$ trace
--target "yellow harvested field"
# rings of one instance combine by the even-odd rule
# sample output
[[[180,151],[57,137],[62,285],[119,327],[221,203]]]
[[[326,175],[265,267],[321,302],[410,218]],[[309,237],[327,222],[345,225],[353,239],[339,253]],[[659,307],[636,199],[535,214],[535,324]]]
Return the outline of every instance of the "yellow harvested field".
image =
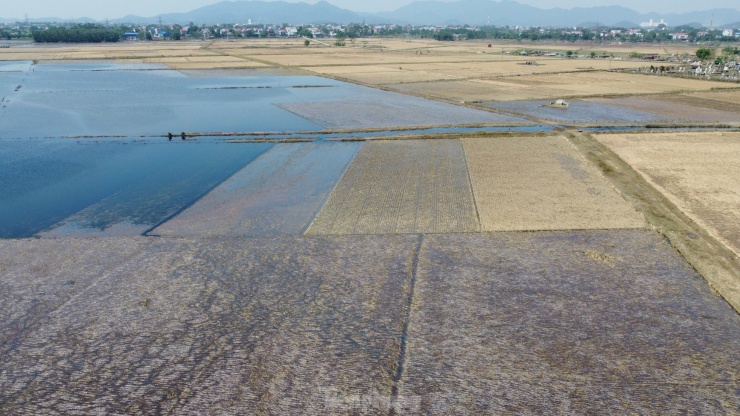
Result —
[[[501,61],[497,58],[489,62],[469,62],[465,61],[449,63],[417,64],[408,64],[403,67],[404,70],[419,71],[451,76],[458,78],[486,78],[506,76],[516,76],[545,73],[560,72],[576,72],[590,70],[609,70],[609,61],[600,60],[578,61],[562,59],[541,59],[537,56],[535,65],[524,64],[532,61],[525,58],[509,59]],[[619,62],[618,68],[644,66],[640,62]],[[613,67],[617,67],[616,63]]]
[[[623,199],[594,166],[587,162],[563,136],[539,137],[468,138],[462,139],[467,159],[482,230],[491,231],[642,228],[646,226],[644,217]]]
[[[478,232],[479,226],[462,145],[459,140],[402,141],[373,141],[365,143],[332,194],[307,231],[308,235],[329,234],[385,234],[418,233]]]
[[[145,58],[143,62],[150,63],[160,63],[165,64],[174,69],[179,69],[183,70],[192,69],[224,69],[247,68],[260,68],[269,66],[263,63],[253,61],[231,56],[219,55],[213,55],[209,56],[195,56],[173,57]]]
[[[564,74],[538,75],[519,78],[515,81],[531,85],[543,85],[572,93],[568,95],[629,94],[641,94],[691,90],[709,90],[713,88],[727,88],[728,84],[720,82],[712,82],[701,80],[684,79],[636,74],[605,72],[580,72],[582,73]]]
[[[740,132],[693,132],[686,133],[626,134],[606,134],[596,136],[597,140],[609,147],[683,211],[740,257]]]
[[[532,99],[541,99],[551,97],[559,97],[559,91],[538,86],[528,86],[523,84],[507,82],[503,80],[493,81],[466,80],[464,81],[443,81],[387,85],[388,87],[403,93],[409,93],[441,99],[470,102],[475,101],[502,101]]]
[[[169,42],[135,43],[125,43],[86,45],[82,46],[65,44],[52,46],[37,46],[22,48],[14,48],[0,49],[0,61],[15,60],[45,60],[78,59],[82,60],[95,59],[124,59],[154,57],[166,57],[208,55],[217,55],[212,52],[202,48],[203,44],[199,43],[173,43]]]
[[[391,87],[400,91],[459,101],[508,101],[601,96],[667,93],[690,90],[705,91],[715,88],[729,88],[727,83],[652,76],[602,71],[583,71],[577,72],[550,74],[541,74],[460,81],[444,81],[397,85]]]
[[[276,64],[305,67],[338,65],[345,66],[388,64],[395,64],[399,65],[419,63],[443,63],[466,62],[485,62],[497,59],[497,57],[480,54],[469,55],[426,53],[421,54],[410,51],[392,52],[376,49],[361,49],[357,48],[349,49],[340,48],[332,49],[314,49],[312,53],[278,54],[271,56],[263,55],[259,58]],[[248,55],[248,53],[241,52],[240,54]]]

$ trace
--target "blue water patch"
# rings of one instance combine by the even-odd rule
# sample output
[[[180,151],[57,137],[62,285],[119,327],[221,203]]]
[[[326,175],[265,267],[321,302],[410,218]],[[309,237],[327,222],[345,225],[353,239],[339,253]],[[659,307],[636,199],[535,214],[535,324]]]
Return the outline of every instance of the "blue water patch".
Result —
[[[122,225],[131,230],[143,232],[160,223],[189,205],[273,146],[269,143],[231,144],[220,142],[147,141],[125,140],[89,142],[91,141],[54,140],[0,140],[0,238],[30,237],[42,232],[50,232],[54,235],[97,233]]]
[[[0,63],[0,73],[5,72],[26,72],[30,70],[33,63],[32,61],[5,61]]]
[[[296,102],[300,100],[291,90],[309,89],[317,96],[328,94],[337,88],[294,88],[299,87],[333,85],[335,82],[312,76],[292,77],[271,76],[247,77],[188,77],[178,71],[164,70],[108,70],[112,65],[93,64],[88,65],[36,65],[31,73],[17,86],[16,79],[0,80],[4,85],[0,90],[7,91],[4,114],[0,121],[0,130],[5,138],[35,138],[54,137],[159,135],[167,132],[286,131],[321,129],[319,125],[279,107],[280,103]]]

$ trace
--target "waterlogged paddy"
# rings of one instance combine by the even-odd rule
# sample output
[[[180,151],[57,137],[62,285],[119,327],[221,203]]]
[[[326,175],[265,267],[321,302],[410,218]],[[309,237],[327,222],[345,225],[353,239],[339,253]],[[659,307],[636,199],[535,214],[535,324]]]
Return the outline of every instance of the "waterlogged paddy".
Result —
[[[669,121],[675,121],[666,116],[645,111],[634,110],[612,105],[574,100],[569,102],[569,108],[565,109],[548,107],[549,101],[540,101],[521,101],[488,103],[487,106],[498,109],[564,123],[589,123],[593,124],[604,123],[639,123]]]
[[[29,237],[41,233],[47,236],[80,235],[136,235],[144,232],[186,207],[270,148],[272,144],[261,143],[236,145],[219,142],[202,143],[177,141],[131,140],[85,141],[40,139],[36,140],[0,140],[0,237],[7,238]]]
[[[365,133],[370,136],[395,134],[413,126],[414,132],[434,132],[443,125],[453,132],[456,125],[508,123],[520,128],[529,123],[522,119],[396,94],[314,76],[284,76],[245,71],[201,71],[194,75],[172,70],[162,65],[66,61],[36,64],[30,61],[0,62],[0,237],[95,235],[135,235],[144,233],[184,209],[270,148],[270,144],[232,144],[203,137],[182,142],[178,134],[237,133],[250,137],[282,138],[339,127],[350,129],[373,127],[386,127],[389,132]],[[347,138],[346,134],[327,133],[311,139]],[[326,164],[318,149],[316,158],[321,176]],[[169,131],[177,135],[171,143],[165,137]],[[375,103],[369,115],[363,103]],[[458,127],[464,131],[475,131],[469,127]],[[337,164],[338,173],[346,163]],[[327,183],[333,186],[336,174]]]
[[[525,120],[373,89],[314,76],[276,76],[244,71],[238,77],[229,72],[220,77],[219,70],[193,76],[158,65],[97,63],[79,64],[65,63],[30,65],[26,62],[11,62],[0,67],[0,91],[2,102],[0,126],[4,138],[162,135],[168,132],[288,132],[318,130],[325,128],[356,128],[383,127],[479,123],[529,123]]]
[[[170,132],[273,131],[291,131],[317,129],[321,126],[279,108],[276,103],[299,101],[301,97],[291,91],[297,86],[324,86],[333,82],[316,77],[205,77],[191,78],[177,71],[163,70],[157,66],[100,64],[78,65],[36,65],[19,80],[18,73],[0,74],[4,94],[3,111],[0,117],[0,128],[6,138],[78,136],[112,136],[161,135]],[[318,95],[334,88],[311,88]]]

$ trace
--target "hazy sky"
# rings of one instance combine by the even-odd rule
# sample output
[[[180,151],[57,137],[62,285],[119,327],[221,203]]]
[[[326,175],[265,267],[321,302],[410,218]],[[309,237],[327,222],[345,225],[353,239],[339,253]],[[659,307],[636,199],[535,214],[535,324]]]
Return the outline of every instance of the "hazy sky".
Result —
[[[123,0],[112,2],[97,0],[3,0],[3,5],[0,9],[0,18],[24,18],[27,14],[29,18],[48,17],[57,17],[63,19],[89,17],[97,19],[116,18],[130,14],[148,17],[170,12],[186,12],[202,6],[219,2],[219,0]],[[739,9],[738,0],[713,0],[709,2],[691,2],[676,0],[597,0],[518,0],[519,2],[543,8],[551,8],[555,7],[568,8],[619,4],[641,12],[681,12],[719,8],[728,8]],[[339,7],[356,11],[371,12],[394,10],[414,0],[329,0],[329,3]],[[317,0],[303,0],[307,3],[316,3]]]

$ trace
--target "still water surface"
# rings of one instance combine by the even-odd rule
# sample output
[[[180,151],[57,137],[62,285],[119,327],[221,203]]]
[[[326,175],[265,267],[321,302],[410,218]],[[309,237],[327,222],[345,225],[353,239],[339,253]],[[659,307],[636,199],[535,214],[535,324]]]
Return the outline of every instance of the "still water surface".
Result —
[[[127,235],[143,233],[197,200],[201,196],[273,146],[265,143],[246,144],[133,141],[99,141],[94,143],[55,139],[51,140],[3,140],[0,151],[0,238],[30,237],[44,231],[50,232],[59,227],[67,232],[95,234],[113,227],[123,227],[122,233]]]
[[[370,103],[384,108],[392,103],[393,112],[379,116],[393,126],[441,125],[468,122],[525,122],[516,118],[376,90],[314,76],[277,76],[264,73],[178,72],[156,64],[115,64],[102,62],[38,64],[24,61],[0,63],[0,238],[81,235],[135,235],[144,233],[186,208],[273,146],[265,143],[233,143],[205,138],[181,141],[178,132],[271,132],[272,138],[288,137],[307,131],[319,131],[337,124],[353,128],[351,120],[375,121],[361,104]],[[466,132],[480,129],[460,128],[412,131],[406,133]],[[420,123],[424,114],[434,114],[433,123]],[[164,137],[169,131],[177,134],[173,142]],[[337,138],[330,134],[314,137],[319,140]]]

